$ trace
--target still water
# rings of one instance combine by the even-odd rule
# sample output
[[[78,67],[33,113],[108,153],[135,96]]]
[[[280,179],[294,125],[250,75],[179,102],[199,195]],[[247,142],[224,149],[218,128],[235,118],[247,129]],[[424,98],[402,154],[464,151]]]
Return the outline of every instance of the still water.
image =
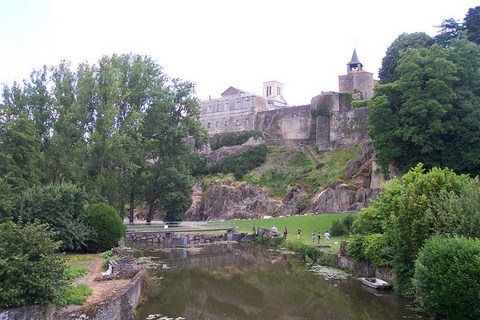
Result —
[[[299,256],[258,246],[231,244],[215,245],[186,249],[165,248],[154,244],[129,244],[138,250],[136,256],[148,262],[148,266],[158,285],[146,303],[138,308],[135,319],[210,319],[286,319],[290,320],[309,319],[358,320],[371,319],[423,319],[422,315],[410,309],[408,302],[396,294],[369,289],[353,278],[345,280],[326,280],[322,277],[308,271],[309,267],[300,262]]]

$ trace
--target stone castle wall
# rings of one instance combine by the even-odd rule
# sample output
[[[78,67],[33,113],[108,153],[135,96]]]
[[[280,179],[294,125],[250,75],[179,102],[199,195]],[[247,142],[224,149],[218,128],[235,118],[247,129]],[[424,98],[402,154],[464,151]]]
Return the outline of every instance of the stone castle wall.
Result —
[[[367,127],[368,113],[367,108],[352,109],[350,99],[344,99],[339,93],[330,92],[323,93],[313,98],[310,105],[260,112],[256,114],[254,130],[263,132],[267,145],[272,146],[287,146],[304,144],[315,145],[318,151],[324,151],[346,146],[351,146],[368,139]],[[329,115],[315,115],[315,111],[318,106],[328,111]]]
[[[305,106],[292,107],[283,109],[260,112],[257,114],[255,124],[255,130],[262,131],[265,135],[267,139],[294,140],[310,141],[315,137],[312,137],[310,131],[312,118],[310,105],[303,105]]]

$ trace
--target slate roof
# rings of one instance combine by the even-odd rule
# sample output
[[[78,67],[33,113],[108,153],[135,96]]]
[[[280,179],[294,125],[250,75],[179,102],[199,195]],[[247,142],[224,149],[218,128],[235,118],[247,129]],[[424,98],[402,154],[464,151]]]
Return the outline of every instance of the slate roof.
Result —
[[[240,90],[231,86],[229,88],[224,91],[221,95],[222,97],[224,96],[233,95],[246,94],[247,92]]]
[[[360,62],[356,52],[356,50],[355,48],[351,59],[351,61],[347,64],[351,65],[349,64],[361,64],[361,62]]]

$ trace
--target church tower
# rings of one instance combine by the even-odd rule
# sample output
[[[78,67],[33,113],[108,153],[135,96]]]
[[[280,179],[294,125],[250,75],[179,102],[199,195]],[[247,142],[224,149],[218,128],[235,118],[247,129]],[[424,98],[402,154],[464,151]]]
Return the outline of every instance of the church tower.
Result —
[[[339,93],[351,93],[354,100],[366,100],[370,99],[373,95],[374,80],[373,79],[373,73],[363,70],[363,65],[360,61],[357,54],[356,50],[354,49],[351,60],[347,64],[347,75],[339,75]]]
[[[274,80],[272,81],[263,82],[263,95],[267,100],[267,110],[278,109],[283,108],[287,106],[287,103],[283,97],[283,84]]]

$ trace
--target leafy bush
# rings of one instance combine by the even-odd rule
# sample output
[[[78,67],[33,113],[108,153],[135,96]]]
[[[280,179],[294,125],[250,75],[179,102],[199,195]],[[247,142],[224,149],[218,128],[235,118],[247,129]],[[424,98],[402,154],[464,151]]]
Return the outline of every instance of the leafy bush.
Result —
[[[106,204],[98,203],[99,204],[94,204],[87,207],[86,211],[88,218],[88,223],[95,233],[91,240],[87,241],[87,250],[93,252],[104,251],[114,247],[125,233],[126,228],[122,220],[116,210],[112,207]]]
[[[18,220],[24,222],[38,220],[43,223],[48,223],[55,232],[55,241],[62,241],[60,250],[77,250],[82,248],[85,244],[85,240],[90,237],[91,232],[86,223],[86,217],[84,209],[85,192],[74,184],[66,183],[61,184],[51,184],[43,186],[39,186],[26,190],[20,197],[19,213]]]
[[[322,251],[320,248],[314,247],[308,244],[305,244],[300,241],[293,241],[287,243],[289,249],[294,250],[292,251],[298,252],[305,262],[313,262],[318,264],[336,267],[335,258],[331,255]]]
[[[241,154],[229,157],[207,169],[207,172],[212,173],[234,173],[236,179],[241,180],[246,173],[251,170],[261,165],[265,162],[266,156],[268,152],[268,148],[264,145],[260,145],[252,148]]]
[[[413,279],[413,284],[417,299],[425,310],[432,313],[441,318],[456,320],[480,319],[480,306],[479,302],[480,292],[480,242],[462,237],[444,238],[440,236],[435,236],[426,241],[415,263],[415,271]]]
[[[345,227],[339,219],[334,219],[336,220],[333,220],[330,228],[330,232],[332,236],[341,236],[347,234],[348,232]]]
[[[382,234],[382,238],[375,239],[382,241],[385,246],[376,258],[378,263],[389,257],[393,260],[384,262],[392,265],[397,276],[396,289],[405,294],[414,294],[411,281],[414,271],[414,262],[423,243],[435,233],[454,234],[463,230],[459,225],[469,225],[465,229],[472,230],[472,222],[465,216],[464,212],[455,212],[455,216],[463,217],[466,219],[448,219],[451,212],[447,207],[447,214],[442,214],[439,209],[445,198],[455,199],[461,196],[466,188],[478,188],[478,179],[472,179],[465,175],[458,175],[448,169],[431,168],[427,173],[420,164],[403,176],[402,180],[394,179],[368,208],[362,209],[354,224],[354,232],[361,235]],[[475,209],[471,208],[471,217],[475,217]],[[377,241],[370,244],[377,247]],[[357,238],[366,241],[367,237]]]
[[[359,108],[363,108],[368,106],[368,100],[356,100],[352,101],[352,108],[356,109]]]
[[[346,249],[348,254],[358,261],[366,260],[365,252],[364,248],[365,240],[365,235],[355,234],[352,238],[348,243]]]
[[[353,224],[357,217],[357,215],[355,214],[349,214],[343,218],[342,223],[348,232],[353,232]]]
[[[60,243],[53,240],[55,235],[46,224],[28,223],[23,226],[18,225],[12,222],[0,223],[0,308],[6,308],[37,304],[43,304],[53,302],[64,286],[63,277],[65,265],[57,253]]]
[[[212,150],[216,150],[224,146],[231,146],[240,145],[248,141],[252,136],[255,140],[261,137],[261,133],[257,131],[245,131],[243,132],[233,132],[218,134],[214,136],[210,139],[210,145]]]

